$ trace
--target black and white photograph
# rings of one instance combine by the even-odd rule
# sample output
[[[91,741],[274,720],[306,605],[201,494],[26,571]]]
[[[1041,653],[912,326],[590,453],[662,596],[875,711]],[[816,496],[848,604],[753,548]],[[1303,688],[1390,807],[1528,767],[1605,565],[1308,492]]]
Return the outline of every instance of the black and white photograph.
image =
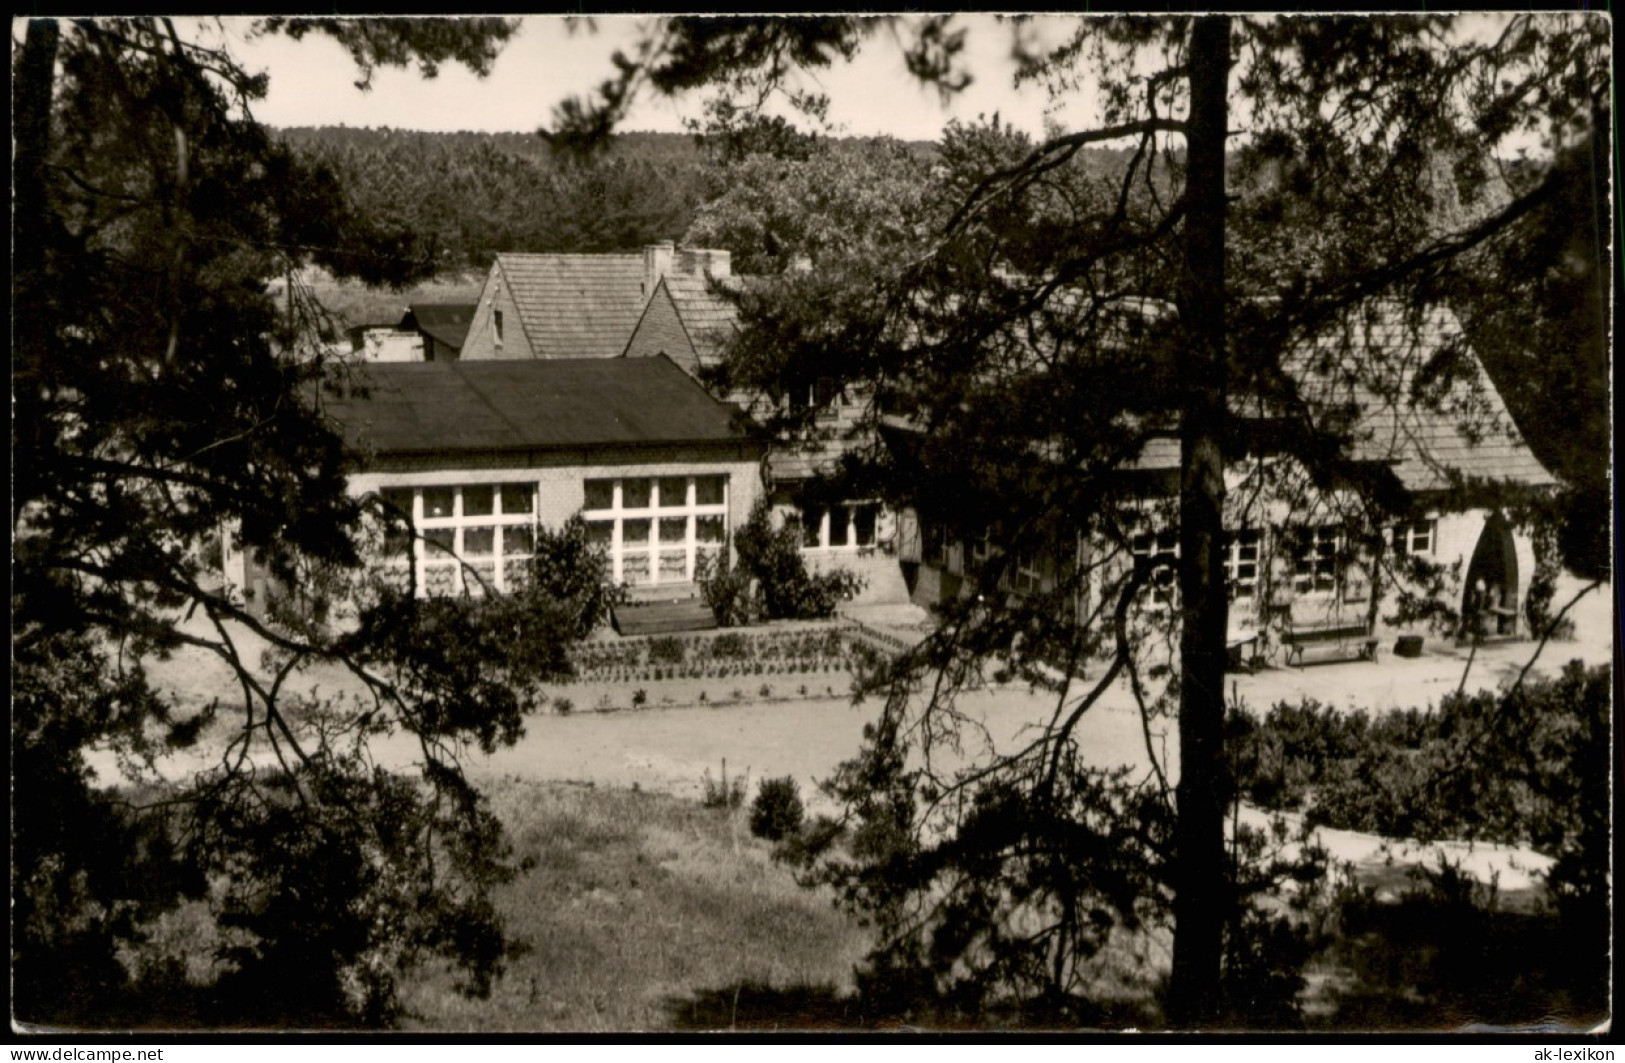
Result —
[[[22,1041],[200,1036],[1013,1035],[1519,1038],[1534,1047],[1611,1030],[1615,593],[1610,374],[1617,239],[1611,18],[1573,10],[1384,14],[283,15],[13,18],[11,1034]]]

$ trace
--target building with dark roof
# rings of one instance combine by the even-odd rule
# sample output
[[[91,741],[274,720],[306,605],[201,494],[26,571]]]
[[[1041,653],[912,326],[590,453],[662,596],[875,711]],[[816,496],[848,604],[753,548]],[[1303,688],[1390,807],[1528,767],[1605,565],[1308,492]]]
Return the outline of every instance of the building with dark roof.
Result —
[[[1488,637],[1513,637],[1528,631],[1522,610],[1536,563],[1530,535],[1514,526],[1504,507],[1507,499],[1551,489],[1556,481],[1531,452],[1452,313],[1444,307],[1414,308],[1376,299],[1351,310],[1333,329],[1290,348],[1281,365],[1304,406],[1297,412],[1322,426],[1341,425],[1345,441],[1330,482],[1312,473],[1286,448],[1268,447],[1270,425],[1289,418],[1255,395],[1232,394],[1232,411],[1255,442],[1226,470],[1231,642],[1256,649],[1274,643],[1276,657],[1300,661],[1306,644],[1370,654],[1387,635],[1419,635],[1409,626],[1389,627],[1380,603],[1397,589],[1423,591],[1406,583],[1412,560],[1445,572],[1447,604],[1462,617],[1462,626],[1443,635],[1450,640],[1469,630]],[[1012,593],[1053,592],[1081,570],[1093,571],[1077,604],[1082,616],[1088,599],[1128,563],[1148,564],[1156,574],[1145,591],[1151,605],[1171,606],[1178,537],[1170,506],[1178,494],[1180,451],[1177,423],[1149,432],[1137,454],[1118,468],[1127,495],[1144,499],[1146,516],[1120,560],[1104,542],[1058,541],[1050,553],[1019,558],[1004,589]],[[996,539],[973,544],[958,543],[934,530],[931,515],[909,510],[902,517],[900,554],[916,601],[924,604],[979,591],[978,572],[998,549]],[[894,419],[887,426],[887,438],[906,461],[914,429]],[[1135,315],[1158,310],[1138,304]]]
[[[399,326],[403,330],[414,332],[419,338],[423,362],[454,361],[459,359],[477,304],[473,303],[445,303],[419,302],[410,305]]]
[[[679,248],[668,242],[648,246],[639,254],[498,254],[481,292],[462,350],[463,360],[613,358],[623,355],[658,284],[666,277],[681,277],[702,285],[708,276],[727,277],[730,273],[730,254],[725,251]],[[686,352],[666,351],[672,359],[682,362]]]
[[[611,578],[647,601],[694,598],[698,567],[723,550],[760,495],[764,446],[739,410],[714,398],[668,358],[366,363],[351,367],[322,402],[355,458],[349,488],[356,495],[376,494],[411,522],[417,538],[398,534],[388,545],[403,573],[409,563],[420,595],[499,592],[513,589],[532,557],[538,527],[556,528],[580,512],[591,540],[606,549]],[[227,557],[228,578],[247,590],[264,578],[240,554]]]

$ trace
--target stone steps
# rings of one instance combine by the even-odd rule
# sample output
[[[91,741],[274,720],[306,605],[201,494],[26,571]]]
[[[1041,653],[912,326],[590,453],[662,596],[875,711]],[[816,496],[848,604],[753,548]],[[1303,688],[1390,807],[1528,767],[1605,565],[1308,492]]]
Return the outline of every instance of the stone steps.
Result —
[[[612,609],[612,624],[617,633],[623,636],[664,634],[715,629],[717,625],[714,613],[701,599],[692,598],[672,601],[634,602]]]

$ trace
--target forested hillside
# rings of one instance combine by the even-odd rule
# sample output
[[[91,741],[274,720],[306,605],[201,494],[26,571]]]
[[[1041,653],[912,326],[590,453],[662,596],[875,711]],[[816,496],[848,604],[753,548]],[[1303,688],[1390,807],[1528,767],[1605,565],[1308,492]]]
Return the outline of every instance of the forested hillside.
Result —
[[[283,130],[280,135],[306,157],[328,164],[339,176],[352,209],[383,229],[408,231],[414,235],[413,255],[432,258],[439,270],[484,269],[496,253],[510,251],[581,253],[624,251],[658,240],[676,240],[687,229],[698,206],[715,193],[710,170],[691,137],[672,134],[628,134],[603,157],[586,163],[555,159],[543,139],[526,134],[443,133],[325,127]]]

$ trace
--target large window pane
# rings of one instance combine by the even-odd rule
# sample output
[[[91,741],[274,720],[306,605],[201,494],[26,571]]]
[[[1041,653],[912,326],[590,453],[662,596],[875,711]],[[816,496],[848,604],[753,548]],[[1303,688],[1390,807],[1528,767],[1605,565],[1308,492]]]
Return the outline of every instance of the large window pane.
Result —
[[[659,504],[660,508],[675,508],[687,505],[687,479],[680,477],[665,477],[658,480]]]
[[[625,553],[622,559],[622,582],[635,586],[650,583],[650,556],[646,549],[642,551]]]
[[[455,530],[451,528],[435,528],[424,530],[423,535],[427,556],[432,557],[442,557],[453,552],[454,544]]]
[[[586,522],[587,539],[589,543],[607,548],[611,546],[613,537],[613,521],[603,520]]]
[[[613,508],[613,491],[614,481],[605,479],[599,480],[588,479],[585,483],[585,497],[584,508],[588,510],[607,510]]]
[[[449,518],[453,516],[454,490],[449,487],[430,487],[423,490],[423,515],[425,519]]]
[[[507,526],[502,529],[502,551],[505,556],[526,555],[534,553],[534,532],[530,526]],[[589,525],[589,539],[592,525]]]
[[[875,545],[876,540],[877,506],[873,504],[865,504],[854,507],[854,517],[856,528],[856,541],[858,546],[867,547]]]
[[[724,502],[726,477],[720,476],[695,477],[695,504],[700,505],[719,505]]]
[[[506,515],[520,514],[527,515],[534,513],[535,486],[527,483],[501,485],[500,494],[501,512]]]
[[[622,509],[643,509],[650,507],[651,495],[651,480],[644,478],[622,480]]]
[[[465,557],[488,557],[494,555],[495,528],[491,526],[465,527],[463,534],[463,553]]]
[[[687,541],[687,518],[677,517],[679,518],[660,518],[659,523],[659,541],[663,544],[683,543]]]
[[[659,557],[659,571],[662,582],[682,581],[688,578],[686,550],[661,550]]]
[[[624,520],[622,526],[622,542],[624,546],[629,548],[649,544],[652,525],[652,521],[647,518]]]
[[[702,544],[719,544],[723,542],[725,537],[725,518],[718,516],[701,516],[696,518],[696,540]]]
[[[494,491],[491,485],[476,485],[463,487],[463,516],[486,516],[492,514],[494,502]]]

